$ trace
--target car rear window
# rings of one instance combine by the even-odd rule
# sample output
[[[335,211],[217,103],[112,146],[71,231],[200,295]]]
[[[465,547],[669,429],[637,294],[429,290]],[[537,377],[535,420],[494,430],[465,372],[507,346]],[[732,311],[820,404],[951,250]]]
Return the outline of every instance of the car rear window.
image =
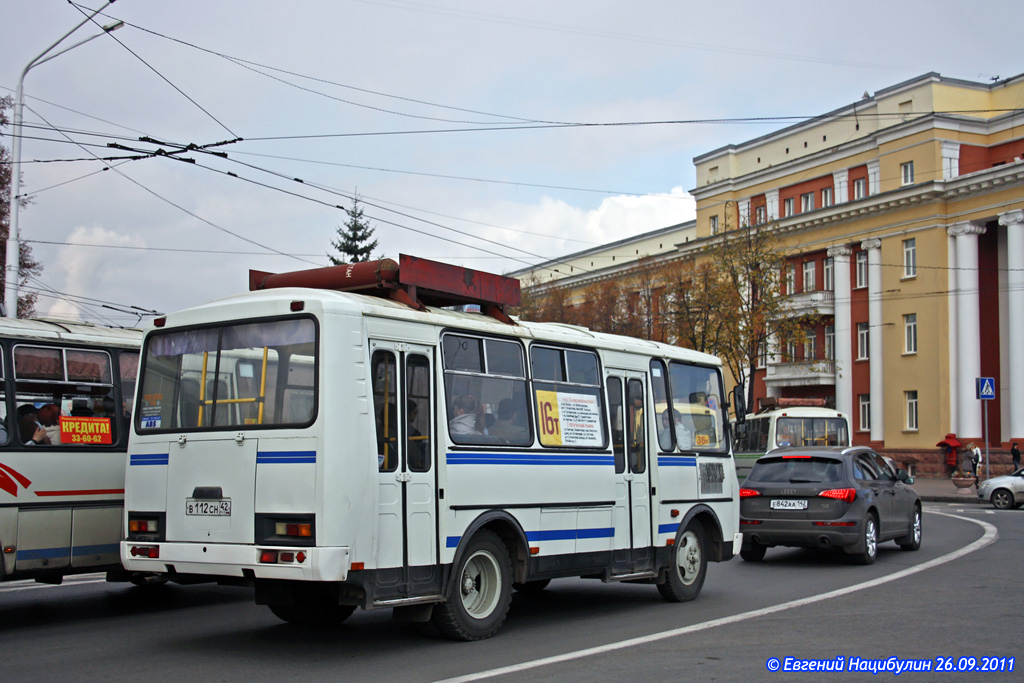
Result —
[[[842,480],[842,462],[831,458],[812,457],[788,458],[778,457],[758,460],[746,480],[752,482],[760,482],[764,483],[779,482],[797,483],[838,482]]]

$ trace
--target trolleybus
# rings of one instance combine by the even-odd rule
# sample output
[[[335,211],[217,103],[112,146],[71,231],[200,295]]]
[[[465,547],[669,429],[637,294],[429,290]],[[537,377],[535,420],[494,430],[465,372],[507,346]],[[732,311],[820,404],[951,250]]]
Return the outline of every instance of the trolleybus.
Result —
[[[129,427],[142,335],[138,330],[104,328],[87,324],[40,320],[4,319],[0,321],[0,556],[0,580],[31,579],[45,583],[60,583],[65,575],[109,570],[111,578],[125,578],[120,564],[125,466]]]
[[[127,470],[123,561],[128,570],[165,573],[170,580],[254,584],[255,599],[287,622],[330,623],[345,619],[357,608],[392,608],[398,620],[432,621],[448,637],[471,640],[492,636],[506,619],[512,590],[539,591],[553,578],[578,577],[654,584],[668,601],[692,600],[701,591],[708,561],[726,561],[739,551],[738,486],[732,461],[720,360],[710,355],[566,325],[516,321],[505,310],[519,301],[518,281],[402,255],[400,263],[390,260],[283,274],[251,273],[251,292],[159,318],[145,340]],[[658,410],[681,414],[678,426],[662,431]],[[476,303],[479,313],[442,308]]]

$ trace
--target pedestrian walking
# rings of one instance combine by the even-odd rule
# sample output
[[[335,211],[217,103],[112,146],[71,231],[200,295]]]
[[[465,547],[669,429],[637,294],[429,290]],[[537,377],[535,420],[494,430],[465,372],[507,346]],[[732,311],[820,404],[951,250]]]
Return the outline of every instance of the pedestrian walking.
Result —
[[[977,489],[979,478],[979,471],[982,458],[980,447],[972,443],[969,447],[971,460],[975,482],[975,486]]]
[[[1016,442],[1013,442],[1011,450],[1011,455],[1013,466],[1013,470],[1015,471],[1019,469],[1021,464],[1021,453]]]

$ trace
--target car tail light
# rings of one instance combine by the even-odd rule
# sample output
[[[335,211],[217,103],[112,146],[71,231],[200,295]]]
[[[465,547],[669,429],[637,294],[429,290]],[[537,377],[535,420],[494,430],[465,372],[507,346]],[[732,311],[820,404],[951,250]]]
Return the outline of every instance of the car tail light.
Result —
[[[781,459],[809,459],[813,456],[809,455],[783,455]]]
[[[813,522],[813,525],[817,526],[828,527],[851,527],[856,525],[856,522],[851,521],[839,522],[823,522],[819,521],[817,522]]]
[[[740,498],[759,496],[760,494],[759,492],[753,489],[745,488],[740,488],[739,494]]]
[[[749,520],[741,519],[740,522],[741,525],[757,525],[762,523],[762,520]]]
[[[842,489],[834,489],[822,491],[818,495],[822,497],[830,498],[843,501],[851,504],[855,500],[856,494],[856,488],[844,488]]]

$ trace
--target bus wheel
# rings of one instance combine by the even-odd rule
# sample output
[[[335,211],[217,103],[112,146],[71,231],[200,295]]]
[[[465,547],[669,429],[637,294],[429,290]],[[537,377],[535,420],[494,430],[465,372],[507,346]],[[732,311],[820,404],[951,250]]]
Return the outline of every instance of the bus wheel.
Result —
[[[444,603],[437,605],[434,610],[432,620],[437,629],[445,636],[453,639],[469,641],[488,638],[496,633],[506,618],[511,600],[511,561],[507,548],[498,536],[488,530],[480,530],[471,540],[458,566]]]
[[[337,605],[326,603],[303,602],[295,605],[270,605],[269,607],[272,613],[283,621],[293,624],[320,626],[329,626],[341,623],[351,615],[356,608],[350,605]]]
[[[671,602],[681,602],[693,600],[699,595],[705,579],[707,564],[706,544],[704,532],[699,523],[692,522],[677,539],[672,552],[673,562],[663,583],[658,584],[658,589],[664,599]]]

